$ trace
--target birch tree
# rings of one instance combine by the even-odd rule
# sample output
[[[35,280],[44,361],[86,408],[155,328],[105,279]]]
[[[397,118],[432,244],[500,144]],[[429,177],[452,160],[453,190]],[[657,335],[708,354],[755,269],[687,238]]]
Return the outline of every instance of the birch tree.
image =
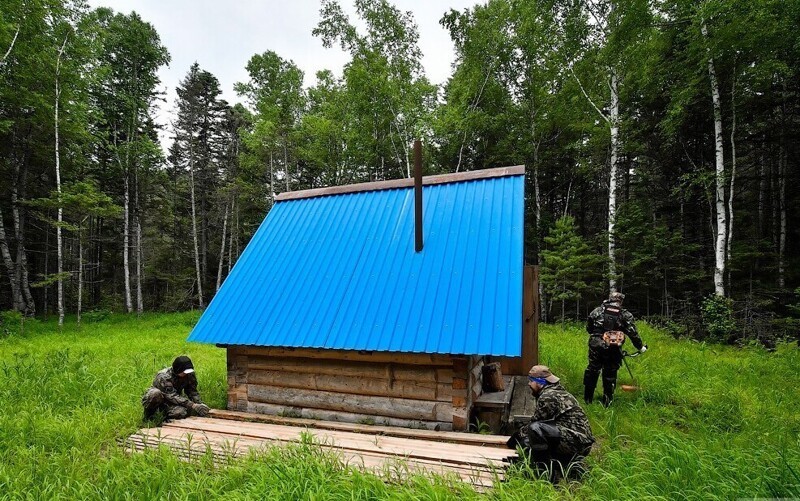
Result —
[[[58,53],[56,61],[55,82],[54,123],[54,134],[55,168],[57,193],[60,200],[61,195],[61,174],[59,140],[59,115],[61,91],[60,86],[60,76],[62,57],[70,35],[66,35]],[[57,293],[59,326],[63,326],[64,318],[64,302],[63,265],[63,244],[61,231],[63,220],[63,208],[60,203],[57,209],[58,214],[56,228],[57,250],[57,267],[58,271],[57,288]]]
[[[139,198],[138,172],[153,149],[152,120],[153,107],[158,96],[157,86],[160,82],[157,72],[160,67],[169,62],[169,55],[154,28],[135,13],[129,15],[115,14],[107,9],[100,9],[93,14],[97,24],[102,27],[99,37],[97,60],[97,82],[92,91],[94,101],[104,122],[97,132],[103,144],[101,154],[113,158],[123,182],[122,196],[123,218],[122,238],[124,297],[125,310],[130,313],[134,310],[131,289],[131,226],[132,218],[135,232],[134,239],[137,249],[141,248],[141,234],[139,214],[136,208]],[[141,290],[141,256],[137,255],[136,282]],[[142,308],[141,300],[137,300],[137,310]]]
[[[610,137],[607,216],[608,283],[610,291],[616,291],[618,284],[615,231],[618,204],[617,193],[620,174],[620,155],[622,151],[620,128],[622,121],[620,97],[625,77],[644,70],[641,48],[647,47],[652,33],[651,24],[652,15],[649,2],[642,0],[581,0],[576,2],[567,2],[562,18],[565,32],[568,38],[564,52],[567,65],[581,93],[594,111],[605,123]],[[593,65],[600,65],[604,71],[601,85],[590,87],[584,83],[586,78],[577,74],[582,70],[591,72]]]
[[[321,20],[313,31],[313,35],[320,37],[325,47],[339,46],[352,57],[343,72],[354,121],[349,125],[358,131],[351,139],[360,145],[362,156],[354,161],[371,179],[381,179],[411,176],[411,145],[414,139],[429,136],[429,129],[425,125],[435,102],[435,89],[425,77],[421,62],[422,54],[418,45],[418,29],[411,12],[402,12],[385,0],[355,0],[356,15],[366,28],[362,34],[335,0],[325,0],[320,8]]]

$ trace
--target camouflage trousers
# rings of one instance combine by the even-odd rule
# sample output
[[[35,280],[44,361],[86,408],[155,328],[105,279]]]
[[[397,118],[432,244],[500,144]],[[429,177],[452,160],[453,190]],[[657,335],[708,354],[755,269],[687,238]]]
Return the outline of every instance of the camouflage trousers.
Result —
[[[142,405],[144,409],[144,419],[150,419],[159,411],[168,419],[181,419],[186,418],[190,414],[188,409],[184,407],[170,404],[166,399],[163,393],[159,389],[150,387],[141,398]]]
[[[593,400],[593,396],[596,385],[602,370],[603,394],[603,404],[608,405],[612,400],[616,385],[618,371],[622,364],[622,352],[620,348],[615,346],[606,346],[601,337],[597,336],[592,336],[589,341],[588,364],[584,374],[584,399],[588,404]]]
[[[550,479],[554,483],[564,476],[581,476],[585,470],[586,466],[584,460],[591,450],[591,442],[582,434],[569,429],[560,429],[554,425],[546,422],[532,422],[525,426],[510,439],[507,445],[511,447],[521,446],[525,452],[525,458],[534,469],[549,473]]]

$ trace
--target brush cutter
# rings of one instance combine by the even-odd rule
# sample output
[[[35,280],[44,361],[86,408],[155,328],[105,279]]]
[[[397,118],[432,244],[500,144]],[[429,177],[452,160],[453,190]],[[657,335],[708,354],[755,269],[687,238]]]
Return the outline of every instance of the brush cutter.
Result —
[[[622,352],[623,357],[622,360],[631,379],[632,384],[628,385],[624,384],[620,385],[620,388],[624,391],[633,392],[642,389],[636,385],[636,381],[634,377],[626,360],[628,358],[633,358],[641,355],[641,351],[637,351],[631,354],[624,350]]]

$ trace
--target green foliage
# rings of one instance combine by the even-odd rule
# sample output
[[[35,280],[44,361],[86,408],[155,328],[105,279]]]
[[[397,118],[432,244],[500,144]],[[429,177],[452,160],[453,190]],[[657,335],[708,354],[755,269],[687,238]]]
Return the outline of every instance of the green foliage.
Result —
[[[795,303],[787,305],[791,312],[800,317],[800,286],[793,291],[794,299]]]
[[[9,336],[21,333],[23,322],[23,316],[21,312],[15,311],[4,311],[0,312],[0,336]]]
[[[603,261],[602,257],[592,252],[588,245],[577,232],[574,220],[571,216],[563,216],[557,220],[555,225],[544,239],[546,246],[541,252],[542,260],[540,277],[545,291],[552,301],[562,301],[562,319],[564,315],[563,306],[565,301],[579,299],[584,292],[597,288],[589,284],[590,279],[598,277]]]
[[[403,12],[385,0],[356,0],[355,7],[358,23],[353,23],[345,14],[340,4],[334,0],[325,0],[320,7],[320,21],[311,33],[321,39],[325,47],[339,46],[352,57],[343,71],[344,104],[346,108],[346,120],[339,125],[347,132],[345,137],[349,172],[351,180],[386,179],[411,176],[411,145],[414,139],[426,139],[429,133],[430,114],[436,102],[436,88],[425,78],[421,62],[422,54],[418,45],[419,33],[411,12]]]
[[[142,426],[139,399],[157,370],[169,364],[176,353],[188,353],[194,360],[203,397],[213,408],[224,408],[227,400],[225,351],[208,345],[187,344],[184,338],[199,315],[195,313],[144,315],[138,319],[117,314],[79,329],[68,321],[61,333],[54,321],[34,323],[25,337],[0,338],[0,408],[12,411],[0,413],[0,486],[4,497],[47,499],[177,499],[214,498],[239,499],[400,499],[475,500],[487,498],[453,477],[411,475],[399,481],[408,468],[400,459],[380,473],[391,482],[344,464],[343,458],[320,447],[325,435],[308,432],[301,442],[290,447],[265,449],[246,458],[214,463],[209,456],[184,461],[165,448],[142,454],[126,454],[116,442]],[[677,340],[642,323],[640,331],[652,350],[630,362],[640,392],[619,392],[611,409],[594,404],[585,407],[598,442],[588,460],[589,471],[582,482],[553,486],[522,468],[515,468],[487,494],[492,499],[729,499],[739,497],[797,497],[800,493],[800,418],[794,408],[800,397],[800,350],[783,343],[771,354],[757,348],[744,349]],[[542,362],[550,366],[571,393],[580,394],[586,359],[586,334],[579,324],[563,330],[542,324],[540,332]],[[781,385],[761,384],[754,391],[753,378],[763,381],[782,381]],[[622,371],[619,382],[627,384],[629,376]]]
[[[710,338],[715,341],[723,341],[728,339],[736,333],[737,327],[733,314],[733,301],[729,298],[712,294],[703,301],[701,309],[702,313],[703,324]]]
[[[89,323],[98,323],[103,321],[107,319],[111,315],[111,311],[99,309],[95,309],[84,313],[82,313],[82,321]]]

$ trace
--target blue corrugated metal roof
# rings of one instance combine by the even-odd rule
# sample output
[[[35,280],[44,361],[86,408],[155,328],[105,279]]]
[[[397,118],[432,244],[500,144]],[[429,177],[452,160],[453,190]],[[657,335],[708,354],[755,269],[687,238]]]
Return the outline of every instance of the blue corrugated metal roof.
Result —
[[[517,356],[521,355],[524,177],[519,175],[423,186],[424,248],[419,254],[414,251],[414,188],[359,192],[277,202],[262,223],[228,277],[189,336],[189,340],[220,344],[380,351]]]

